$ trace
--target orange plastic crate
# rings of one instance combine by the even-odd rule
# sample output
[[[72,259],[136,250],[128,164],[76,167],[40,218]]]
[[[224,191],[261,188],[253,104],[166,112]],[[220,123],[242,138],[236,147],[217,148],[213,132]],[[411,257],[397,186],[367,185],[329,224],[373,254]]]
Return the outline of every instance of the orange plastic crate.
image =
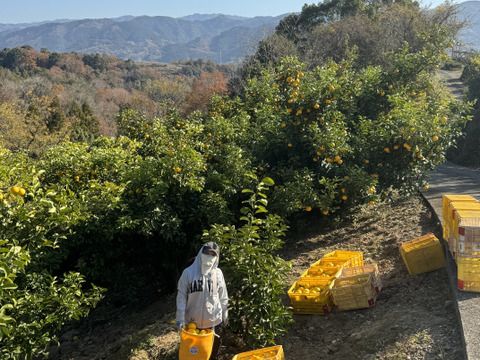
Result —
[[[333,280],[339,273],[342,268],[340,266],[334,267],[320,266],[316,266],[308,269],[300,276],[301,280]]]
[[[480,258],[458,257],[457,260],[457,285],[459,290],[475,292],[480,292]]]
[[[402,243],[400,247],[400,252],[410,274],[413,275],[434,270],[445,266],[445,257],[442,246],[438,239],[431,233]]]
[[[354,251],[347,251],[337,250],[324,255],[323,259],[334,258],[345,258],[350,259],[350,265],[351,267],[364,265],[363,258],[363,254],[362,252]]]
[[[288,294],[294,313],[299,314],[318,314],[325,315],[329,313],[333,305],[333,302],[329,288],[330,280],[301,280],[293,283],[291,287],[288,291]],[[308,292],[304,291],[308,288]]]
[[[284,355],[283,348],[280,344],[276,346],[259,349],[246,352],[240,353],[234,356],[232,360],[255,360],[259,359],[270,360],[284,360]]]

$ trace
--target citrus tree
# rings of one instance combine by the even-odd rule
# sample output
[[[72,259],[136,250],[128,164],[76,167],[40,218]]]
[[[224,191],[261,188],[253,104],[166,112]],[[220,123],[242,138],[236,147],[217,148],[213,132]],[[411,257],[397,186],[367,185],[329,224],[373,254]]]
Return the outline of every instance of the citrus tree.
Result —
[[[263,178],[260,182],[256,175],[250,173],[248,176],[256,186],[255,190],[246,189],[242,192],[249,197],[244,200],[240,219],[242,224],[237,230],[236,226],[215,224],[203,234],[204,241],[214,241],[220,245],[222,261],[228,285],[230,317],[229,328],[240,336],[248,344],[252,346],[263,346],[275,344],[275,338],[285,334],[292,322],[292,313],[282,304],[280,296],[284,291],[286,276],[292,265],[279,257],[278,252],[283,243],[282,238],[285,234],[287,227],[279,216],[268,214],[267,208],[268,202],[265,192],[274,184],[271,178]]]
[[[94,285],[86,286],[83,276],[76,272],[54,275],[34,263],[33,259],[48,248],[58,248],[60,239],[69,237],[73,227],[81,221],[84,215],[82,209],[76,205],[76,197],[56,186],[44,186],[41,180],[43,173],[29,158],[19,153],[15,154],[3,149],[0,154],[0,318],[0,353],[2,359],[30,359],[47,354],[49,345],[55,340],[55,334],[66,321],[86,316],[102,297],[102,290]]]
[[[272,209],[284,216],[302,210],[310,211],[316,208],[326,216],[341,209],[347,209],[359,203],[374,203],[378,197],[388,195],[393,187],[409,194],[427,185],[428,173],[445,160],[446,150],[453,145],[464,123],[469,119],[467,115],[470,104],[464,104],[452,97],[432,80],[432,74],[443,57],[450,40],[445,31],[439,28],[437,33],[428,35],[429,40],[421,51],[409,52],[407,44],[402,52],[391,55],[390,67],[371,66],[358,70],[353,65],[354,57],[340,63],[333,62],[310,71],[293,56],[281,60],[274,69],[265,70],[263,74],[249,80],[243,101],[231,100],[221,107],[217,106],[206,120],[206,125],[214,117],[227,117],[226,108],[237,107],[236,115],[244,120],[238,140],[254,167],[265,176],[271,177],[276,184],[270,197]]]

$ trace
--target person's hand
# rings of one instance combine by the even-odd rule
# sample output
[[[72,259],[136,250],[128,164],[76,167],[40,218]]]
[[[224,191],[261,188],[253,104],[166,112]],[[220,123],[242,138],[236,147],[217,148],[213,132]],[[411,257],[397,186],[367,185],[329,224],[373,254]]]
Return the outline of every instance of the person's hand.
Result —
[[[185,323],[181,321],[175,321],[175,327],[176,325],[180,334],[182,329],[183,328],[185,327]]]

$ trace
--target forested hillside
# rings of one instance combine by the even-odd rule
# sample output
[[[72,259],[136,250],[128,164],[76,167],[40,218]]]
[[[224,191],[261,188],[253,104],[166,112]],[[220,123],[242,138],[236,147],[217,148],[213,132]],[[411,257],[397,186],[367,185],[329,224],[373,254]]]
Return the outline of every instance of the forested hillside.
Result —
[[[28,46],[0,51],[0,128],[3,146],[13,150],[26,150],[31,156],[39,156],[50,145],[59,143],[67,138],[74,141],[87,140],[100,135],[109,136],[117,136],[116,118],[120,109],[126,107],[140,111],[149,117],[161,116],[168,110],[174,107],[183,114],[198,110],[204,109],[212,93],[223,94],[226,90],[226,82],[233,72],[233,68],[228,66],[217,66],[213,62],[200,60],[169,63],[136,63],[105,55],[85,55],[74,53],[56,53],[45,50],[40,52]],[[31,118],[30,122],[25,122],[26,117]]]
[[[179,274],[204,241],[214,241],[221,245],[231,304],[229,330],[250,346],[266,345],[287,332],[292,314],[280,301],[290,264],[277,256],[289,224],[300,216],[311,216],[326,227],[341,223],[343,217],[359,205],[372,206],[398,192],[407,196],[428,185],[428,173],[444,161],[446,154],[468,121],[471,105],[453,97],[435,77],[436,70],[446,61],[461,25],[455,21],[455,8],[448,5],[426,12],[415,2],[369,2],[330,1],[304,6],[301,12],[282,19],[274,34],[259,43],[255,54],[236,71],[209,61],[187,61],[171,63],[137,63],[99,54],[58,53],[26,46],[0,51],[0,245],[0,355],[8,360],[45,356],[59,328],[66,322],[81,318],[104,297],[117,304],[139,301],[146,293],[173,293]]]

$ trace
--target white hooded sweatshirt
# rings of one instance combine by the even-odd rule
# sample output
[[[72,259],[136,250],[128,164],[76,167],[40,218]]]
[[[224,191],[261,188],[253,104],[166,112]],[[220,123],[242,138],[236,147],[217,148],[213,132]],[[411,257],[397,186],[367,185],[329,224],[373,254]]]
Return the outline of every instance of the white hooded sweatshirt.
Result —
[[[214,246],[218,255],[214,257],[214,264],[206,264],[207,257],[203,255],[204,260],[203,273],[208,272],[206,275],[202,274],[202,246],[193,264],[184,270],[178,283],[176,321],[187,324],[193,321],[198,328],[211,328],[221,323],[227,317],[228,297],[225,281],[222,271],[218,268],[219,258],[219,253],[217,244],[210,242],[204,245]],[[214,278],[213,274],[216,274],[217,292],[213,288]]]

